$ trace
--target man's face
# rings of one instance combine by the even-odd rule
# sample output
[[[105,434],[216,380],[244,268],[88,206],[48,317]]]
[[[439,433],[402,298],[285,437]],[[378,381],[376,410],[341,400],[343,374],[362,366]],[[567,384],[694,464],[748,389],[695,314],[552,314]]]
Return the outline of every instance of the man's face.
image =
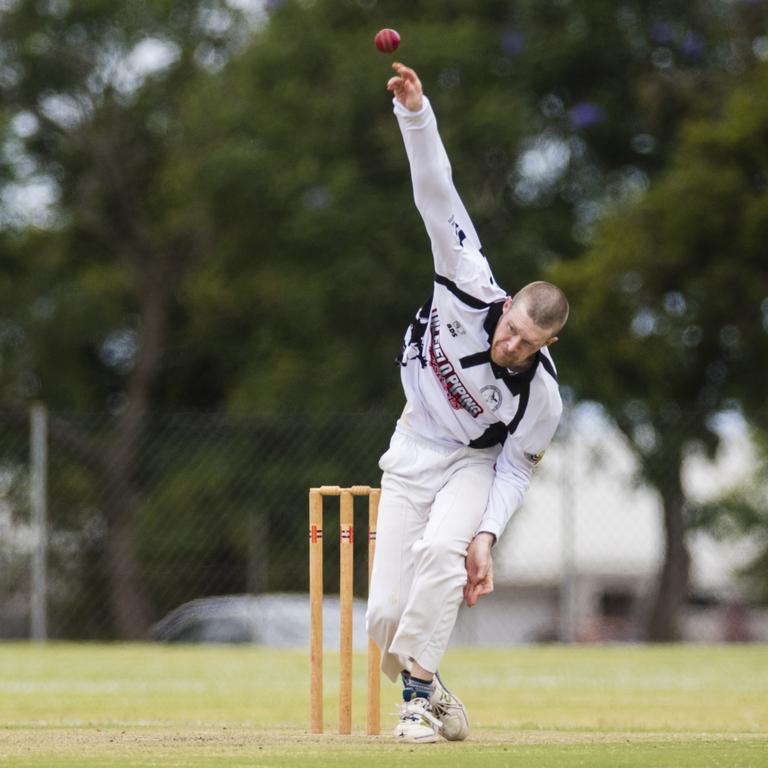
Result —
[[[551,329],[543,329],[536,325],[528,314],[524,300],[512,305],[512,299],[507,299],[493,336],[491,350],[491,360],[499,366],[512,369],[524,369],[539,349],[555,342],[558,337],[552,336]]]

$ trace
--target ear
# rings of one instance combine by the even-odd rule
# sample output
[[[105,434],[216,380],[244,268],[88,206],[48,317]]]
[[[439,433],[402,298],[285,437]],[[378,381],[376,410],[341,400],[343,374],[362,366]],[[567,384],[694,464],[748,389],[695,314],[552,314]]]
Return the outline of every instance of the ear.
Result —
[[[512,304],[513,299],[509,296],[507,296],[502,309],[502,312],[505,313],[507,312]]]
[[[559,340],[559,337],[554,336],[556,337],[552,337],[548,340],[547,340],[543,346],[547,346],[547,347],[555,343]]]

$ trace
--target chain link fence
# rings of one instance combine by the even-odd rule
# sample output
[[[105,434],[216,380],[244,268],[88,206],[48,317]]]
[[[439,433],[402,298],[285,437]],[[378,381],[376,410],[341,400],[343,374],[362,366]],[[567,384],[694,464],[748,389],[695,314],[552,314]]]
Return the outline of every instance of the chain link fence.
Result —
[[[72,639],[205,639],[300,643],[307,639],[307,489],[317,485],[379,485],[378,457],[386,450],[396,413],[275,416],[235,419],[209,415],[154,415],[136,435],[116,415],[49,414],[42,427],[38,410],[37,433],[28,414],[0,412],[0,638],[39,636]],[[535,476],[528,497],[495,550],[496,592],[473,609],[461,609],[453,641],[462,644],[493,644],[550,640],[641,639],[641,619],[663,555],[660,503],[653,490],[639,482],[631,452],[595,407],[569,413]],[[750,553],[744,542],[721,544],[700,533],[692,537],[692,599],[684,617],[684,636],[705,640],[768,638],[765,612],[749,601],[735,573]],[[334,593],[338,580],[337,506],[327,505],[325,553],[326,594]],[[356,621],[361,624],[367,580],[367,542],[360,536],[355,546]],[[686,471],[691,492],[696,493],[697,475],[710,479],[720,466],[692,461]],[[731,454],[748,451],[747,438],[728,440],[719,461],[749,462]]]

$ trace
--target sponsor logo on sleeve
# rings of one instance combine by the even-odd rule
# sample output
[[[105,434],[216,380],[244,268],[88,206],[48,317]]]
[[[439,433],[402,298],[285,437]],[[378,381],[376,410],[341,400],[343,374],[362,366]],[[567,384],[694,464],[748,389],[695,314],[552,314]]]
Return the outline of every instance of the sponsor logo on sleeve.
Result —
[[[535,466],[540,462],[544,455],[544,451],[535,454],[527,453],[524,454],[527,460],[531,462]]]
[[[452,227],[457,238],[459,242],[460,246],[462,246],[466,238],[466,235],[456,220],[453,214],[449,219],[449,223]]]
[[[466,330],[461,323],[457,320],[453,320],[445,324],[452,337],[456,338],[457,336],[466,334]]]

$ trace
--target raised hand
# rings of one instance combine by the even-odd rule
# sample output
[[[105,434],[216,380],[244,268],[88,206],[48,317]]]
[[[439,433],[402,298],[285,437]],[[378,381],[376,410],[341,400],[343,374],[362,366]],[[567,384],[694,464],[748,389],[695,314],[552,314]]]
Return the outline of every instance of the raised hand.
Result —
[[[414,70],[396,61],[391,65],[397,74],[389,79],[387,85],[387,89],[393,93],[397,101],[409,110],[416,112],[422,109],[423,101],[423,94],[422,85]]]

